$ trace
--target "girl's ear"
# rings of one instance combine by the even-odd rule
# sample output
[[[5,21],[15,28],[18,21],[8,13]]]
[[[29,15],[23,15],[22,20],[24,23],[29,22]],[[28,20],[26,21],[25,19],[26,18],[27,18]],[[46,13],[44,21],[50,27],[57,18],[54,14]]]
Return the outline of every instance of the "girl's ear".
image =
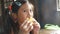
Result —
[[[12,13],[12,19],[15,21],[17,21],[17,14],[16,13]]]

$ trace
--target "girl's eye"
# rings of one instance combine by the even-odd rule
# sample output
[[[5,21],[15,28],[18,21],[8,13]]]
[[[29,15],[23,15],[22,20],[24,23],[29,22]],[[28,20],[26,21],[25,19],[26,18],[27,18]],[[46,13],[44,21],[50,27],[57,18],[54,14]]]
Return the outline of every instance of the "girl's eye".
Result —
[[[22,11],[25,12],[26,12],[26,10]]]
[[[32,12],[32,10],[29,11]]]
[[[30,12],[32,11],[31,9]]]

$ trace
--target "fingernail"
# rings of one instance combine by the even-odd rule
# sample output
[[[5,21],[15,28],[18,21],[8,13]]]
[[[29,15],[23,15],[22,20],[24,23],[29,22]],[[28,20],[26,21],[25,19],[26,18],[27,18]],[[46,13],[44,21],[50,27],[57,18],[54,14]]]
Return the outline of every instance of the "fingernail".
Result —
[[[32,26],[32,23],[29,25]]]
[[[28,27],[26,26],[22,27],[25,29]]]
[[[33,26],[30,28],[33,29]]]
[[[29,24],[29,21],[28,22]]]

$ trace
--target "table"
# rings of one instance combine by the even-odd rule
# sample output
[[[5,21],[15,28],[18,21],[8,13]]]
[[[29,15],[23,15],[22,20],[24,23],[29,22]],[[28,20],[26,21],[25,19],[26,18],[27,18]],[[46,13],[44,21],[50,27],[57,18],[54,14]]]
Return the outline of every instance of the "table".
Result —
[[[60,34],[60,30],[51,30],[45,29],[41,29],[40,32],[40,34]]]

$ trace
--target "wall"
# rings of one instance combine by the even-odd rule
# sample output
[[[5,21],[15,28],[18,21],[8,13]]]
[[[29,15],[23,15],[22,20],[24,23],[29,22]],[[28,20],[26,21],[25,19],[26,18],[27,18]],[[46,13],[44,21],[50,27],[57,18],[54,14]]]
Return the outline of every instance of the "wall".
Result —
[[[39,10],[38,8],[39,16],[39,21],[43,29],[43,26],[46,24],[55,24],[60,25],[59,21],[60,23],[60,15],[59,17],[60,13],[60,12],[57,12],[56,0],[39,0],[38,2],[38,6]]]

